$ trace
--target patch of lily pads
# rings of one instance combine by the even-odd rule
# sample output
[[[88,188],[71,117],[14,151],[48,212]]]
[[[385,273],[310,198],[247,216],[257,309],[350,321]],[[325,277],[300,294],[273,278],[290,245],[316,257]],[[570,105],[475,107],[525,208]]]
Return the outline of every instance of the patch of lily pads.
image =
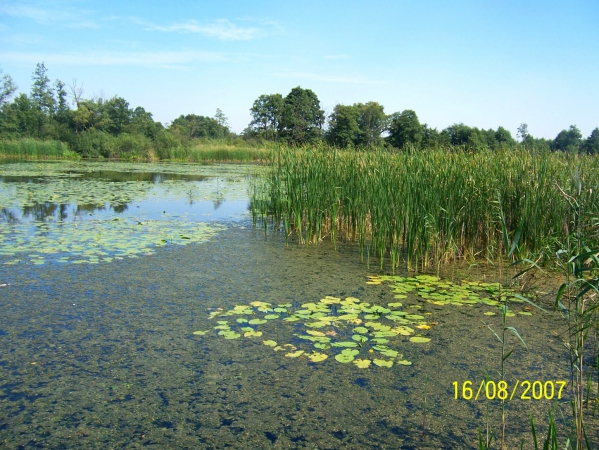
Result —
[[[156,199],[167,200],[185,199],[192,201],[223,199],[231,200],[248,200],[248,177],[256,170],[251,166],[211,166],[192,164],[164,164],[80,162],[65,162],[60,164],[46,163],[21,163],[0,165],[0,209],[33,207],[42,204],[52,204],[63,205],[67,204],[103,206],[107,203],[113,205],[125,205],[135,201]],[[196,177],[202,181],[191,181],[187,178],[179,179],[166,179],[156,183],[153,178],[161,179],[161,175]],[[157,176],[146,180],[131,180],[131,175],[137,173]]]
[[[343,364],[353,363],[357,368],[364,369],[373,366],[390,368],[394,365],[412,365],[411,361],[407,360],[396,348],[409,337],[408,342],[419,344],[428,343],[431,339],[421,335],[418,330],[429,330],[432,325],[424,316],[410,313],[401,309],[402,304],[395,302],[385,306],[364,302],[354,297],[341,298],[328,296],[318,301],[294,305],[290,303],[273,304],[256,300],[246,305],[240,304],[229,310],[218,308],[209,313],[209,319],[216,319],[217,323],[212,330],[226,339],[266,337],[276,330],[279,334],[284,327],[289,334],[291,342],[282,343],[272,339],[264,339],[262,343],[289,358],[305,359],[313,363],[323,362],[329,358]],[[199,330],[193,333],[199,335],[206,335],[211,330]]]
[[[183,245],[206,241],[225,227],[191,220],[185,215],[173,216],[165,212],[161,216],[149,218],[124,212],[129,203],[144,201],[199,201],[248,200],[249,177],[257,170],[253,165],[218,165],[100,162],[24,162],[0,165],[0,258],[3,265],[23,264],[42,265],[49,261],[60,263],[91,264],[150,254],[158,247],[166,245]],[[69,220],[56,213],[74,205],[75,215],[69,214]]]
[[[0,257],[6,257],[4,264],[10,265],[21,263],[40,265],[50,261],[58,263],[91,263],[110,262],[116,259],[152,254],[156,248],[168,245],[186,245],[190,243],[200,243],[208,240],[224,228],[222,225],[199,222],[189,222],[177,220],[150,220],[140,221],[128,218],[115,218],[106,220],[89,220],[78,222],[38,223],[27,223],[9,224],[0,222]]]
[[[367,284],[373,285],[388,284],[396,299],[406,299],[410,293],[420,299],[437,306],[471,306],[480,304],[501,309],[504,302],[513,303],[524,303],[521,299],[514,296],[514,291],[504,288],[498,283],[465,280],[460,283],[456,283],[430,275],[419,275],[412,277],[388,276],[369,276]],[[526,316],[531,316],[532,312],[524,310],[517,313]],[[515,316],[514,310],[508,309],[507,316],[511,317]],[[497,313],[493,311],[486,311],[483,315],[491,316]]]

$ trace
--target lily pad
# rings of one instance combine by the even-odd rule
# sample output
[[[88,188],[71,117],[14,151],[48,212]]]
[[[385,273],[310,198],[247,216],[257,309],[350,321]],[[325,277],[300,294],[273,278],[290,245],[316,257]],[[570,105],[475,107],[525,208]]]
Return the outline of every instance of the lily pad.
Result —
[[[328,358],[328,355],[327,355],[323,353],[316,353],[316,352],[309,355],[309,359],[313,362],[319,362],[323,361]]]
[[[359,368],[367,368],[370,366],[371,362],[369,359],[356,359],[352,362]]]
[[[304,354],[304,351],[302,350],[297,350],[299,351],[292,352],[285,354],[286,357],[295,358],[296,358]]]
[[[373,361],[374,364],[380,367],[387,367],[389,368],[393,366],[393,361],[389,361],[381,359],[375,358]]]
[[[427,338],[419,336],[414,336],[409,339],[410,342],[417,343],[426,343],[430,341],[430,338]]]
[[[207,332],[208,331],[203,331],[199,330],[192,333],[195,335],[199,335],[202,336],[206,334]]]
[[[263,344],[271,347],[275,347],[277,346],[277,342],[273,340],[265,340],[267,341],[263,341]]]
[[[262,324],[266,323],[268,321],[261,319],[250,319],[248,323],[253,325]]]
[[[344,363],[348,363],[354,360],[354,359],[353,355],[351,355],[340,353],[335,356],[335,359],[339,362]]]

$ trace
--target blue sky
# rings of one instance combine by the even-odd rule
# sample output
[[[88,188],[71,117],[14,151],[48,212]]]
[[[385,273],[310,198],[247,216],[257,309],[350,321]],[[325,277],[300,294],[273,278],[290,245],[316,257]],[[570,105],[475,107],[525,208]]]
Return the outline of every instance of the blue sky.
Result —
[[[0,67],[15,80],[22,92],[29,92],[35,64],[44,61],[50,78],[83,85],[85,98],[123,96],[132,107],[141,106],[153,113],[155,119],[166,123],[185,113],[213,116],[218,107],[224,111],[234,132],[241,132],[250,122],[249,108],[260,94],[287,93],[296,85],[316,92],[327,115],[338,104],[376,101],[383,104],[387,113],[413,108],[422,122],[440,130],[456,122],[484,128],[507,127],[515,136],[518,125],[525,122],[535,137],[554,138],[558,132],[576,123],[586,138],[599,122],[599,1],[577,1],[465,1],[392,1],[310,1],[149,1],[14,1],[0,0]]]

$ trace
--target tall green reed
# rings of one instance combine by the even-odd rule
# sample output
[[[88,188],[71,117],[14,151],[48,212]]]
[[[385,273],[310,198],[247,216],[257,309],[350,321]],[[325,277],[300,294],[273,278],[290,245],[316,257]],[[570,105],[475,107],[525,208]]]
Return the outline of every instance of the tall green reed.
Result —
[[[267,182],[258,196],[269,197],[268,210],[260,212],[269,216],[276,226],[284,225],[288,231],[296,234],[300,242],[312,243],[326,239],[357,241],[363,256],[365,247],[383,263],[388,257],[394,269],[403,263],[412,268],[427,267],[434,261],[447,261],[464,258],[485,257],[491,260],[497,260],[502,242],[501,226],[492,204],[500,196],[506,227],[514,230],[520,228],[523,237],[517,249],[519,254],[544,253],[546,259],[568,237],[572,212],[557,188],[575,189],[564,170],[574,164],[570,155],[522,150],[483,151],[472,153],[450,149],[435,149],[397,153],[383,150],[357,151],[341,151],[321,145],[302,148],[279,148],[273,156]],[[596,188],[584,200],[596,208],[599,204],[599,163],[596,158],[585,157],[583,177]]]

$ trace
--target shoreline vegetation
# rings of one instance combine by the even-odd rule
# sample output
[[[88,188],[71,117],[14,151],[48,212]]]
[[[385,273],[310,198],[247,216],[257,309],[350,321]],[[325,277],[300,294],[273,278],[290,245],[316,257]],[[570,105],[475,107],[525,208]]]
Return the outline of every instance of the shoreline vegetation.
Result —
[[[0,140],[0,161],[4,158],[18,159],[89,160],[124,160],[134,162],[153,162],[162,161],[200,163],[217,162],[264,163],[271,160],[271,155],[276,147],[275,143],[248,144],[240,139],[221,139],[197,140],[188,146],[179,145],[174,147],[160,149],[152,146],[140,147],[134,147],[123,149],[117,148],[105,155],[83,156],[77,152],[70,149],[66,143],[56,140],[41,140],[29,138],[12,140]]]
[[[494,263],[511,250],[504,245],[506,233],[517,242],[511,261],[526,260],[542,263],[554,260],[557,252],[571,248],[578,232],[585,236],[587,245],[593,248],[599,247],[599,235],[596,222],[599,209],[599,160],[595,156],[525,149],[465,151],[454,149],[407,150],[402,152],[376,151],[341,151],[320,146],[298,149],[282,147],[275,153],[266,179],[254,186],[252,205],[254,220],[285,230],[286,238],[295,237],[301,242],[314,243],[324,239],[357,241],[363,258],[378,258],[382,269],[385,259],[390,260],[392,271],[402,265],[423,269],[454,260],[474,261],[479,258]]]

